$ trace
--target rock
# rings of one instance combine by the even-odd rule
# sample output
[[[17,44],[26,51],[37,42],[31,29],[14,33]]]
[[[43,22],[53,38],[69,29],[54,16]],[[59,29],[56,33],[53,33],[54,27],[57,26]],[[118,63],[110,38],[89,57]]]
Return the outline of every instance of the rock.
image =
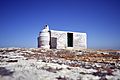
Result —
[[[5,62],[18,62],[18,60],[16,59],[10,59]]]

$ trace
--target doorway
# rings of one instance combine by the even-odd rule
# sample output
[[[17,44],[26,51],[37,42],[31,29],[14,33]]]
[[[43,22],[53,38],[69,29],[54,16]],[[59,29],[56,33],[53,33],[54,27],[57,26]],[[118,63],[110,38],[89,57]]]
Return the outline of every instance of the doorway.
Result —
[[[67,33],[67,41],[68,47],[73,47],[73,33]]]
[[[57,49],[57,38],[53,37],[51,37],[51,40],[50,49]]]

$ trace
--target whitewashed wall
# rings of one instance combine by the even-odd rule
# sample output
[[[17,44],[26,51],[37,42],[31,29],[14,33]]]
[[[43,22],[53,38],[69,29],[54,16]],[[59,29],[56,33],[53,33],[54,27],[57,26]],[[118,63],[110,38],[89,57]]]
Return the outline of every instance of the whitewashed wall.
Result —
[[[76,49],[82,49],[80,48],[84,49],[82,48],[87,48],[87,37],[86,33],[70,32],[66,31],[61,31],[51,30],[50,33],[51,31],[50,36],[51,36],[51,40],[50,44],[54,49],[55,47],[53,46],[56,46],[57,49],[63,49],[68,48],[67,45],[67,33],[73,33],[73,48]],[[55,43],[55,41],[56,41],[56,42]]]
[[[56,42],[52,41],[52,38],[57,38],[57,44],[56,48],[59,49],[65,49],[67,46],[67,39],[66,35],[67,37],[67,32],[61,31],[52,30],[50,31],[51,33],[50,37],[51,35],[51,46],[54,46]]]
[[[83,48],[87,48],[87,37],[86,33],[82,33],[74,32],[73,35],[73,47],[76,49]]]

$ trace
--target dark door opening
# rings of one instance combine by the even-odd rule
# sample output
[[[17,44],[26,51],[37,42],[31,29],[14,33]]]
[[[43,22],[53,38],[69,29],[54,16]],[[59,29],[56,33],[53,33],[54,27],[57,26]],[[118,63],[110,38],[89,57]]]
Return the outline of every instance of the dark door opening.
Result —
[[[73,47],[73,33],[67,33],[67,39],[68,47]]]
[[[51,41],[50,48],[52,49],[56,49],[57,47],[57,38],[53,37],[51,37]]]

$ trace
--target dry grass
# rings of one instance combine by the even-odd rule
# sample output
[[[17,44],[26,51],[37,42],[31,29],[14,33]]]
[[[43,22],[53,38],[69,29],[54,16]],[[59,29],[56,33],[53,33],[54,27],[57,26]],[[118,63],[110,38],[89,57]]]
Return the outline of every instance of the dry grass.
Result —
[[[59,50],[57,51],[56,49],[56,52],[52,50],[48,50],[44,51],[41,49],[40,50],[34,51],[32,51],[36,54],[32,54],[28,53],[22,55],[29,58],[37,58],[38,59],[46,57],[52,58],[55,59],[53,58],[58,58],[62,59],[60,58],[67,60],[75,61],[79,61],[94,62],[107,62],[105,63],[113,62],[111,63],[116,62],[120,62],[120,56],[118,55],[108,54],[98,53],[100,54],[94,53],[88,52],[88,53],[81,55],[76,55],[76,52],[75,51],[65,50]]]

